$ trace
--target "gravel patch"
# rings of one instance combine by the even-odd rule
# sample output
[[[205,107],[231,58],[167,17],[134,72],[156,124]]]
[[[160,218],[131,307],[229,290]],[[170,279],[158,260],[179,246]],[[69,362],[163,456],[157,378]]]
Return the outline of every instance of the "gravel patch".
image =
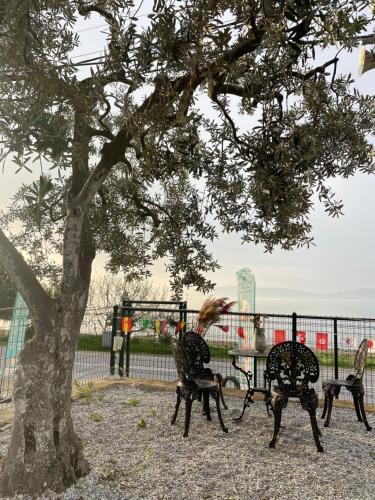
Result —
[[[168,392],[149,391],[127,386],[115,386],[103,392],[94,393],[93,397],[74,401],[73,414],[77,432],[83,438],[86,456],[91,464],[91,473],[62,494],[47,493],[40,499],[83,500],[152,499],[252,499],[256,500],[293,499],[375,499],[375,433],[366,431],[364,425],[356,421],[354,410],[334,408],[330,429],[323,428],[321,441],[325,451],[322,455],[316,451],[307,412],[291,400],[283,415],[283,423],[275,449],[268,448],[273,428],[273,417],[268,417],[264,404],[257,402],[247,409],[241,422],[232,421],[232,417],[239,413],[242,404],[241,399],[226,397],[230,410],[223,410],[224,420],[229,429],[228,435],[222,432],[212,406],[212,422],[207,422],[201,414],[201,405],[194,401],[189,438],[183,438],[184,406],[182,402],[176,424],[171,427],[170,419],[174,409],[175,395]],[[10,425],[0,431],[0,453],[4,454],[10,435]],[[369,414],[369,423],[375,428],[374,415]],[[27,500],[25,496],[16,497]]]

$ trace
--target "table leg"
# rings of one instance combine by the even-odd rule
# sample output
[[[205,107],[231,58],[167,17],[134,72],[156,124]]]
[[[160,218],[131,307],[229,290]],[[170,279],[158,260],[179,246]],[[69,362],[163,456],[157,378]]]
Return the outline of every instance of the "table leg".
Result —
[[[247,383],[247,387],[248,385],[247,391],[245,395],[242,412],[240,416],[238,417],[233,418],[233,420],[241,420],[245,411],[246,407],[250,406],[250,404],[254,403],[252,396],[255,393],[250,385],[250,383],[252,379],[252,373],[249,372],[244,370],[237,365],[236,366],[235,357],[234,355],[232,358],[232,364],[235,369],[243,373],[245,376]]]
[[[257,359],[255,356],[253,359],[253,386],[256,387],[257,387]]]

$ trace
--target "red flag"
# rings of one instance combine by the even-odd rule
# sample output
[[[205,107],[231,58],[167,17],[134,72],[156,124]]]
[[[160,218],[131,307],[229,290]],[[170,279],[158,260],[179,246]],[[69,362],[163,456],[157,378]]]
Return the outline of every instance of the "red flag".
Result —
[[[229,331],[229,326],[227,325],[220,325],[216,324],[215,326],[216,326],[226,333]]]
[[[368,339],[367,346],[368,344],[368,350],[371,352],[375,350],[375,341],[371,339]]]
[[[316,349],[319,350],[328,350],[328,335],[327,333],[317,332],[316,335]]]
[[[131,317],[122,317],[122,331],[125,333],[130,333],[132,328],[132,321]]]
[[[237,327],[237,334],[242,338],[246,337],[245,336],[244,327],[240,326],[241,327]]]
[[[161,320],[160,325],[161,323],[161,332],[162,336],[165,336],[166,334],[166,320]]]
[[[296,333],[298,342],[305,345],[306,343],[306,333],[303,331],[297,331]]]
[[[274,330],[274,343],[275,345],[286,341],[286,334],[285,330]]]

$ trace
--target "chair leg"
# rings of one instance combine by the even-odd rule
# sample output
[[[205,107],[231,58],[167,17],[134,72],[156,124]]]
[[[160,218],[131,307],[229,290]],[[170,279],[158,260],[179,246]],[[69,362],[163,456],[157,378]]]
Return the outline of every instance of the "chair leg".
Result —
[[[319,438],[321,435],[320,429],[319,429],[316,416],[316,410],[318,403],[316,395],[308,399],[300,399],[301,404],[302,408],[308,411],[310,420],[314,439],[318,452],[323,452],[323,448],[321,445]]]
[[[203,390],[203,396],[204,414],[205,414],[208,421],[212,420],[211,418],[209,402],[209,391],[205,390],[204,392]]]
[[[190,422],[191,413],[192,403],[192,397],[190,393],[186,395],[185,412],[185,428],[183,437],[188,437],[189,428]]]
[[[368,432],[372,430],[372,428],[368,423],[367,418],[365,413],[364,404],[364,391],[362,387],[362,390],[359,396],[359,405],[361,412],[363,421]]]
[[[323,419],[325,418],[327,410],[328,402],[328,398],[326,392],[325,393],[324,404],[323,411],[321,417]]]
[[[357,391],[350,391],[352,392],[353,400],[357,417],[357,418],[359,422],[363,422],[362,416],[361,415],[361,411],[359,403],[359,393],[358,395]]]
[[[227,433],[228,431],[227,427],[226,427],[222,418],[220,406],[219,394],[216,390],[215,392],[212,392],[212,395],[215,400],[218,417],[223,432]]]
[[[286,407],[287,403],[287,399],[282,398],[277,396],[276,398],[273,398],[272,403],[272,408],[274,416],[274,431],[272,439],[269,444],[269,448],[274,448],[276,443],[277,436],[280,428],[281,423],[282,411],[284,407]]]
[[[175,407],[175,411],[173,416],[171,420],[171,424],[172,426],[175,422],[178,414],[179,408],[181,401],[182,398],[180,393],[180,389],[178,386],[176,389],[177,398]]]
[[[312,429],[315,442],[318,452],[323,452],[323,448],[320,443],[319,436],[321,436],[321,432],[320,431],[317,423],[316,414],[315,410],[313,411],[309,411],[309,413]]]
[[[326,394],[327,398],[327,414],[326,419],[324,423],[324,427],[329,427],[330,423],[331,416],[333,403],[333,395],[334,397],[332,390],[328,390]]]
[[[220,396],[221,401],[224,409],[228,409],[228,407],[225,402],[222,389],[223,378],[221,374],[222,373],[216,373],[215,376],[216,379],[218,384]]]

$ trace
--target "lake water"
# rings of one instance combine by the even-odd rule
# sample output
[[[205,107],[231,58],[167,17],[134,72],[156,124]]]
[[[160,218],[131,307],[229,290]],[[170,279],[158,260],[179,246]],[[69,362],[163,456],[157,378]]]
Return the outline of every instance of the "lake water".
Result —
[[[256,305],[257,312],[281,314],[291,314],[295,312],[299,315],[310,315],[335,316],[352,317],[375,318],[375,301],[367,299],[292,299],[267,298],[257,298]]]

